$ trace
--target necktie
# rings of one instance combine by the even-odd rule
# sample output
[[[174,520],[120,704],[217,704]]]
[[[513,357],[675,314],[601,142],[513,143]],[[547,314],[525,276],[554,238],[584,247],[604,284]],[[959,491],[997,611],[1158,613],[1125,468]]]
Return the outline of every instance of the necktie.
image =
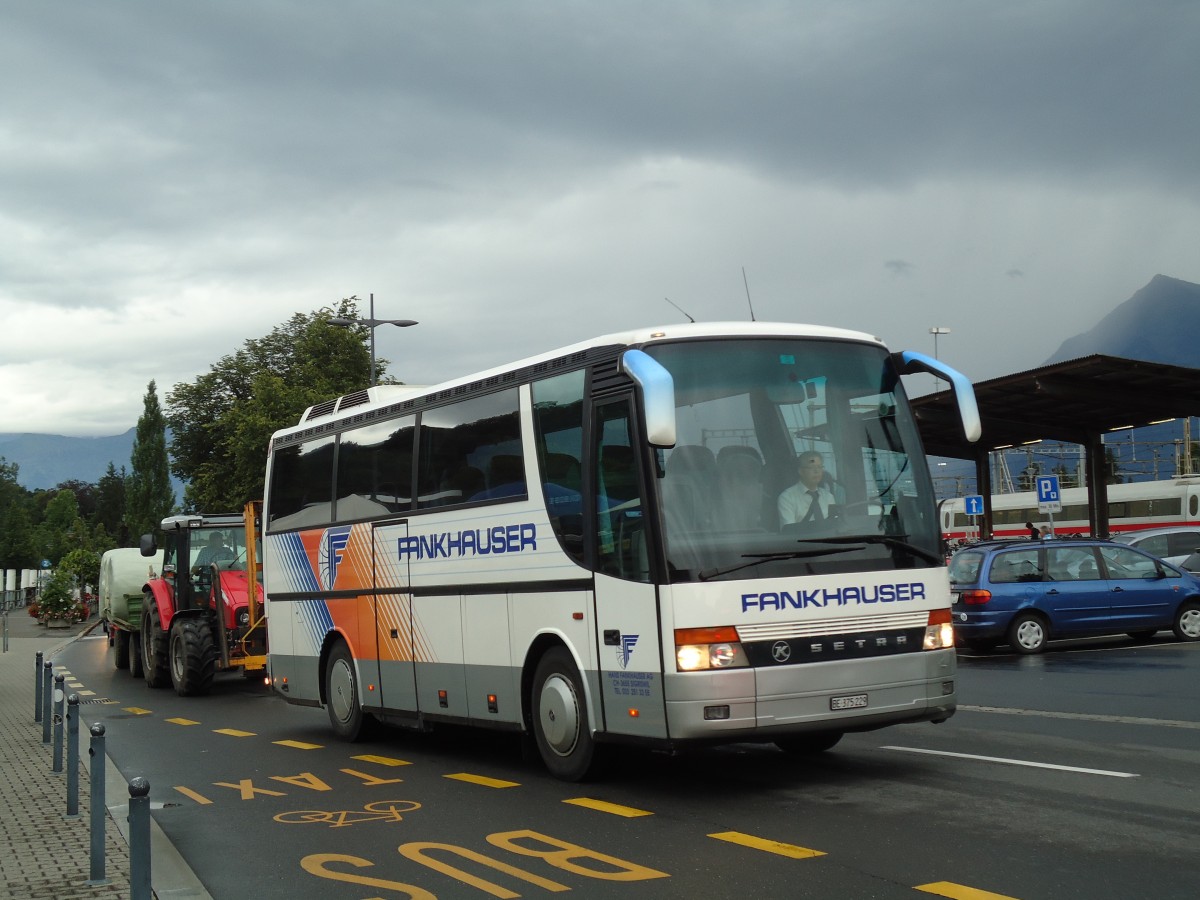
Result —
[[[810,498],[810,504],[808,512],[803,521],[822,521],[824,518],[821,508],[819,496],[819,491],[816,489],[812,489],[807,492]]]

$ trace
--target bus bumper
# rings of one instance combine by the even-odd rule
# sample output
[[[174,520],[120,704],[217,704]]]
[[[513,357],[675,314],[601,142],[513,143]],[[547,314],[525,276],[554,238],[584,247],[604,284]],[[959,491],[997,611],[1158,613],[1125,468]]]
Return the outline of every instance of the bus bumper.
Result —
[[[906,722],[942,721],[952,716],[956,707],[955,679],[956,651],[948,649],[877,658],[752,669],[671,674],[666,679],[668,729],[671,740],[770,741],[774,736],[815,731],[863,731]]]

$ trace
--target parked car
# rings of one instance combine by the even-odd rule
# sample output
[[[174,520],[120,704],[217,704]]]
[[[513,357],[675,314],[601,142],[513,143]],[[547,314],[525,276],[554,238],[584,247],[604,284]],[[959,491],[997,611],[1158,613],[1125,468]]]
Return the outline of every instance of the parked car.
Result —
[[[954,597],[953,614],[956,631],[966,645],[975,649],[989,649],[1005,641],[1018,653],[1040,653],[1051,638],[1119,634],[1147,639],[1161,629],[1171,629],[1180,641],[1200,641],[1200,577],[1129,545],[1104,540],[1074,539],[1069,540],[984,542],[959,551],[951,560],[949,574]]]
[[[1200,549],[1200,526],[1166,526],[1119,533],[1113,536],[1112,540],[1136,547],[1175,565],[1181,565],[1186,558]]]

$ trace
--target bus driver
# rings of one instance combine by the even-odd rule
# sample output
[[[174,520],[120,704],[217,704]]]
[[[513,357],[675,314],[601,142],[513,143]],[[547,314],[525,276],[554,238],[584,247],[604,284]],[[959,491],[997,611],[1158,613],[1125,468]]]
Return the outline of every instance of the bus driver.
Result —
[[[777,505],[781,526],[800,523],[808,524],[822,521],[829,517],[831,508],[836,502],[834,495],[823,483],[825,473],[822,455],[816,451],[806,451],[797,457],[798,482],[783,491],[778,498]]]

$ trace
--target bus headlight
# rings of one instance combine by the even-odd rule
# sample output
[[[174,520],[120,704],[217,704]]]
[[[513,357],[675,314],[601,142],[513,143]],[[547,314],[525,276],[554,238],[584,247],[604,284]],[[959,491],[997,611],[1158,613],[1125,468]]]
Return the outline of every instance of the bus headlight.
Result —
[[[954,635],[950,609],[930,611],[923,646],[924,650],[948,649],[954,647]]]
[[[677,670],[684,672],[741,667],[748,667],[748,662],[734,627],[710,628],[676,629],[675,636]]]

